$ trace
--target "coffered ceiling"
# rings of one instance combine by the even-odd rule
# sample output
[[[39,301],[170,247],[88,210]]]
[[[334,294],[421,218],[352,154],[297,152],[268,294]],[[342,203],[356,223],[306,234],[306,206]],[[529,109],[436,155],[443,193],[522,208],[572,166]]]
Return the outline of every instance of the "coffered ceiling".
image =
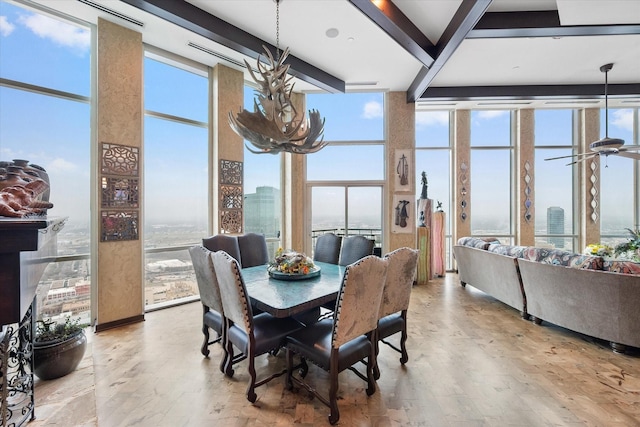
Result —
[[[416,102],[420,108],[474,108],[603,106],[604,76],[599,67],[611,62],[615,65],[608,75],[610,107],[640,106],[640,0],[281,0],[279,6],[279,48],[290,47],[291,74],[296,76],[295,90],[309,92],[319,91],[336,92],[366,90],[407,91],[409,102]],[[141,32],[145,43],[206,65],[223,64],[246,71],[244,59],[253,67],[259,54],[263,56],[263,45],[276,50],[276,0],[200,0],[178,1],[154,0],[37,0],[36,2],[86,21],[95,22],[100,17]]]

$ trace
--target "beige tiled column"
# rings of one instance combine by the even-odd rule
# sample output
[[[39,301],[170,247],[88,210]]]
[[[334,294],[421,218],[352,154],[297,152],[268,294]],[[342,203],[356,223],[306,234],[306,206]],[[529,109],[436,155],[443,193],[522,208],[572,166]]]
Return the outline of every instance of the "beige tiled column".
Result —
[[[417,226],[416,215],[416,207],[415,182],[416,178],[415,165],[415,104],[406,102],[406,92],[388,92],[386,96],[386,115],[387,119],[386,174],[387,189],[384,204],[386,210],[383,217],[387,224],[384,228],[386,247],[382,248],[383,253],[402,247],[416,247]],[[393,198],[395,194],[399,194],[411,201],[409,215],[413,216],[413,228],[407,233],[391,233],[394,214]],[[396,174],[395,154],[396,150],[409,150],[409,189],[395,188]]]
[[[516,214],[517,218],[516,243],[520,245],[534,246],[535,242],[535,182],[534,178],[535,164],[535,139],[534,124],[535,111],[531,109],[522,109],[516,111],[516,145],[517,161],[516,165],[517,171],[517,205]]]
[[[596,156],[588,160],[579,163],[579,177],[580,193],[579,197],[580,209],[581,214],[579,219],[580,223],[580,239],[577,249],[580,250],[590,243],[598,243],[600,240],[600,187],[600,157]],[[580,126],[579,141],[580,148],[579,153],[589,152],[589,147],[590,143],[600,139],[600,110],[595,108],[585,109],[580,111],[579,122]]]
[[[471,194],[470,165],[470,110],[456,110],[454,113],[453,127],[454,161],[452,173],[453,177],[453,202],[454,206],[453,211],[454,218],[452,219],[454,227],[452,240],[454,244],[460,237],[469,236],[471,232],[470,222],[471,212],[470,198]]]
[[[141,148],[142,144],[143,109],[143,47],[141,34],[102,19],[98,19],[98,42],[97,65],[99,78],[97,88],[97,138],[95,142],[99,153],[102,142]],[[127,323],[143,320],[144,304],[143,245],[142,236],[135,240],[98,242],[97,258],[93,264],[97,269],[97,277],[96,331]],[[143,206],[143,191],[140,187],[139,196],[139,206]],[[94,194],[101,194],[98,179]],[[100,223],[100,209],[92,213],[97,216],[97,222]],[[142,172],[140,172],[139,183],[143,182]],[[138,230],[144,229],[139,221]],[[143,167],[139,163],[139,171],[144,171]],[[138,160],[142,163],[142,155]]]
[[[283,230],[281,242],[282,247],[287,248],[294,248],[297,250],[310,250],[304,248],[304,237],[305,228],[304,224],[305,216],[304,204],[305,206],[306,176],[305,168],[306,162],[306,155],[298,154],[284,153],[282,159],[283,164],[281,181],[282,195],[282,214]],[[297,93],[293,93],[291,99],[299,115],[305,117],[306,115],[306,98],[304,94]]]
[[[229,123],[229,112],[236,114],[243,110],[244,84],[243,72],[218,64],[211,70],[211,109],[211,139],[210,180],[211,184],[210,207],[210,228],[215,235],[221,232],[221,208],[220,195],[222,190],[220,180],[220,160],[243,163],[244,157],[244,147],[243,138],[234,132]],[[240,205],[244,199],[243,194],[243,185],[239,187]],[[235,185],[225,186],[229,191],[234,191]],[[242,216],[242,205],[239,210]],[[238,221],[242,221],[241,215]]]

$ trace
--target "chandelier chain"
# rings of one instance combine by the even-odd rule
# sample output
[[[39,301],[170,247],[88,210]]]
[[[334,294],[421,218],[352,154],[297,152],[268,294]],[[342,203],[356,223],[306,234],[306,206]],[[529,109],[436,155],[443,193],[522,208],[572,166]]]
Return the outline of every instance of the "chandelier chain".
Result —
[[[277,61],[280,57],[279,40],[279,8],[280,0],[276,0],[276,59]]]

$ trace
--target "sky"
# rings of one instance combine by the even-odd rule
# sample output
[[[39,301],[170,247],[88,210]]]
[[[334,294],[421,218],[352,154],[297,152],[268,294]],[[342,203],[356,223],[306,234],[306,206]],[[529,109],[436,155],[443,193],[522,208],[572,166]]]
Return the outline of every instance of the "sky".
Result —
[[[17,90],[2,86],[0,90],[0,160],[23,158],[44,167],[50,174],[52,185],[51,200],[55,206],[49,213],[86,221],[89,215],[90,105],[85,101],[75,102]],[[81,98],[91,96],[90,30],[40,15],[0,0],[0,77],[67,92]],[[176,216],[188,221],[206,222],[206,180],[197,177],[206,177],[206,129],[147,117],[145,123],[146,215],[157,222]],[[472,114],[472,144],[474,151],[471,172],[474,184],[473,211],[477,220],[494,219],[502,221],[510,193],[508,186],[508,157],[504,151],[478,147],[503,147],[510,143],[509,111],[477,111]],[[355,94],[311,94],[307,96],[307,109],[317,109],[325,119],[324,139],[328,141],[380,141],[384,139],[384,106],[382,93],[359,93]],[[207,78],[146,58],[145,63],[145,109],[203,122],[207,120]],[[308,179],[313,180],[384,180],[384,151],[378,144],[354,147],[328,147],[307,157]],[[632,221],[632,160],[609,157],[603,164],[599,178],[602,184],[601,205],[603,218],[622,217],[621,223]],[[560,206],[571,212],[571,200],[566,197],[572,171],[563,161],[545,162],[539,160],[551,154],[553,150],[541,150],[535,166],[536,181],[540,189],[535,196],[539,207]],[[450,211],[448,151],[426,151],[416,154],[415,187],[420,192],[420,171],[428,173],[430,197],[442,201],[446,210]],[[571,111],[549,110],[536,113],[536,140],[539,145],[563,145],[571,142]],[[447,111],[416,114],[416,146],[439,148],[448,146],[449,120]],[[245,154],[245,193],[251,193],[259,185],[279,186],[279,156]],[[630,109],[609,111],[609,135],[625,139],[628,144],[633,144],[633,115]],[[252,89],[247,87],[245,108],[252,109]],[[362,202],[353,203],[354,208],[367,205],[365,195]]]

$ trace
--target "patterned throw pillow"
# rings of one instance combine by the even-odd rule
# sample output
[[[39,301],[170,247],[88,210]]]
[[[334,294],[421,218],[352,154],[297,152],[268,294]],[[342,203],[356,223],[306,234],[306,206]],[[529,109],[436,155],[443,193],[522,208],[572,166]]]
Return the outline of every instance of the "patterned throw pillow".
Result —
[[[471,247],[486,250],[491,242],[484,239],[473,237],[461,237],[457,242],[458,245]],[[495,242],[495,239],[490,240]]]
[[[587,269],[602,270],[604,261],[602,257],[597,256],[583,255],[557,249],[553,249],[529,247],[524,252],[524,259],[535,261],[543,263],[563,266],[581,269]]]
[[[618,273],[631,274],[636,275],[640,275],[640,263],[629,261],[604,261],[603,270]]]
[[[529,247],[523,246],[518,246],[506,245],[491,243],[488,248],[488,251],[503,255],[512,257],[517,258],[523,258],[525,250]]]

